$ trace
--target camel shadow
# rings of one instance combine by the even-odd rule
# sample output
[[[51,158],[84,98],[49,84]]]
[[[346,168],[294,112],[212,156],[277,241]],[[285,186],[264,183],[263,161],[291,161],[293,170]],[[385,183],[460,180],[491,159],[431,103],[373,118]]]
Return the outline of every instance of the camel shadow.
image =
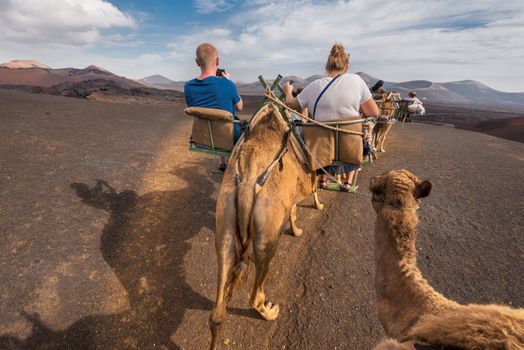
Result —
[[[212,302],[192,289],[186,282],[186,272],[184,268],[184,258],[192,246],[188,241],[206,227],[214,230],[214,216],[208,213],[214,212],[216,200],[212,198],[215,183],[206,175],[201,174],[199,166],[191,166],[175,171],[176,175],[191,185],[180,190],[152,192],[140,195],[131,190],[117,190],[104,180],[97,180],[94,186],[82,183],[74,183],[70,185],[84,204],[108,212],[109,218],[102,231],[100,248],[103,257],[114,272],[126,292],[129,308],[121,313],[109,315],[96,315],[81,318],[63,331],[56,331],[46,326],[37,314],[22,313],[32,327],[31,335],[23,340],[10,336],[0,337],[0,349],[136,349],[179,349],[169,338],[180,325],[187,309],[211,310]]]

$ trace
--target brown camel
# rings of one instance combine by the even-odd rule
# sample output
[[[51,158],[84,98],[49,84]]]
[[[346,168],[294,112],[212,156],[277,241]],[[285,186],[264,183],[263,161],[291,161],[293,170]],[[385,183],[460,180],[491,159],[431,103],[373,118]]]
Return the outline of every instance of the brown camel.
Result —
[[[383,91],[380,95],[380,100],[377,104],[379,105],[380,111],[380,116],[378,119],[378,123],[374,126],[373,130],[374,138],[374,145],[375,149],[379,152],[385,152],[384,143],[387,135],[393,125],[392,123],[388,123],[395,114],[398,108],[396,101],[400,99],[400,93],[388,92]]]
[[[316,208],[321,209],[316,193],[316,175],[308,171],[301,161],[298,154],[291,145],[271,172],[265,184],[259,188],[257,179],[285,148],[288,128],[278,109],[272,104],[267,104],[252,118],[249,134],[239,141],[233,152],[223,179],[217,202],[216,215],[216,236],[215,243],[218,265],[218,278],[216,302],[210,317],[210,325],[212,336],[211,349],[217,349],[221,330],[226,314],[226,304],[230,299],[235,286],[245,271],[250,260],[254,260],[256,269],[254,283],[250,301],[252,307],[266,320],[274,320],[278,316],[279,306],[269,301],[264,292],[264,283],[269,269],[269,265],[276,251],[279,239],[288,222],[294,235],[299,237],[302,232],[296,225],[296,204],[313,191]]]
[[[422,181],[406,170],[390,172],[372,179],[370,187],[373,197],[372,203],[377,215],[375,231],[375,259],[376,267],[375,286],[378,299],[378,315],[387,335],[402,343],[390,340],[378,345],[374,350],[398,349],[415,349],[414,343],[433,345],[423,349],[437,349],[524,350],[524,310],[500,305],[461,305],[445,297],[430,286],[417,267],[415,242],[417,234],[418,216],[416,212],[420,198],[428,196],[432,188],[432,183],[426,180]]]
[[[376,159],[376,149],[374,143],[374,129],[376,125],[376,123],[372,121],[370,121],[362,124],[363,139],[363,142],[368,144],[370,148],[369,153],[369,160],[371,163],[375,157]]]

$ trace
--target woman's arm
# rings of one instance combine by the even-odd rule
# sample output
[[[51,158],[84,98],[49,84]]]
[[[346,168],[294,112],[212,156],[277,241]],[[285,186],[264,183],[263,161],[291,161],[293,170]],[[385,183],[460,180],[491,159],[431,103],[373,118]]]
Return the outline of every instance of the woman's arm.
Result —
[[[292,96],[293,86],[287,82],[283,87],[284,92],[286,97],[286,104],[291,108],[295,109],[299,109],[301,108],[300,103],[299,103],[297,98]]]
[[[378,116],[379,114],[379,109],[376,103],[373,98],[370,98],[360,106],[364,115],[369,116]]]

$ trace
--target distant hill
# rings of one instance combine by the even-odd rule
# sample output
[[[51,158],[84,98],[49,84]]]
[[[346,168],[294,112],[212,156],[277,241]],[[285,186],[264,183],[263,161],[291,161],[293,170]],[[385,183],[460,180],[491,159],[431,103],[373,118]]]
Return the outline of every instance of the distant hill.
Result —
[[[362,72],[358,72],[355,74],[357,74],[365,81],[368,86],[371,86],[375,84],[379,79],[369,74]]]
[[[389,91],[396,91],[401,93],[401,96],[406,97],[410,90],[415,90],[417,93],[417,97],[433,102],[438,102],[483,105],[495,105],[522,108],[524,105],[524,93],[511,93],[499,91],[491,88],[479,82],[471,80],[459,81],[440,83],[423,80],[414,80],[403,82],[385,82],[383,88]],[[262,85],[258,82],[239,84],[238,89],[240,93],[252,95],[259,95],[263,93]],[[321,75],[315,75],[304,79],[297,76],[290,76],[282,78],[284,83],[291,79],[295,81],[295,88],[303,87],[315,80],[321,77]],[[355,74],[359,74],[369,87],[375,84],[379,79],[371,75],[364,72],[359,72]]]
[[[94,64],[82,69],[68,68],[53,69],[34,61],[12,61],[6,64],[0,65],[0,88],[13,89],[35,93],[82,98],[99,99],[109,101],[135,101],[139,99],[153,103],[162,103],[177,100],[184,96],[177,91],[163,91],[140,82],[117,75]]]
[[[13,60],[11,61],[6,63],[0,64],[0,67],[12,68],[15,69],[36,68],[44,68],[46,69],[51,68],[35,60]]]
[[[7,88],[18,88],[23,90],[58,93],[63,89],[65,95],[82,96],[88,91],[94,91],[103,87],[109,87],[110,91],[121,93],[119,89],[127,90],[145,88],[183,92],[185,81],[174,81],[161,75],[153,75],[139,80],[135,80],[120,76],[93,64],[83,69],[69,68],[53,69],[35,60],[14,60],[0,65],[0,87]],[[453,104],[469,104],[489,106],[502,106],[519,110],[524,108],[524,93],[511,93],[495,90],[479,82],[470,80],[447,82],[433,82],[425,80],[415,80],[402,82],[385,82],[383,88],[387,90],[400,92],[404,98],[410,90],[416,90],[418,97],[429,102]],[[263,95],[263,88],[259,81],[248,83],[237,83],[239,93],[246,95]],[[313,81],[321,77],[321,75],[314,75],[306,78],[295,76],[287,76],[283,78],[282,83],[293,80],[295,88],[304,87]],[[364,72],[357,72],[369,87],[374,84],[380,79]],[[272,84],[272,79],[267,82]]]
[[[237,84],[238,91],[242,94],[253,95],[259,95],[263,93],[263,88],[261,83],[257,80],[256,82],[248,83],[243,83]],[[298,76],[287,76],[282,78],[281,86],[289,81],[293,81],[294,88],[303,88],[311,82],[321,77],[320,75],[314,75],[304,79]],[[273,83],[274,79],[270,79],[266,81],[269,84]]]
[[[174,83],[176,82],[172,80],[161,75],[153,75],[140,79],[139,80],[139,81],[151,84],[169,84]]]
[[[173,90],[183,92],[185,81],[174,81],[161,75],[153,75],[148,77],[137,80],[141,83],[147,86],[163,90]]]
[[[42,64],[35,61],[11,61],[11,62],[0,65],[0,85],[9,85],[14,86],[19,85],[43,87],[51,87],[58,84],[69,83],[76,83],[91,80],[105,80],[113,83],[123,88],[133,88],[146,87],[137,81],[116,75],[98,66],[92,65],[82,69],[66,68],[52,69]],[[13,64],[12,62],[22,62],[22,63]]]

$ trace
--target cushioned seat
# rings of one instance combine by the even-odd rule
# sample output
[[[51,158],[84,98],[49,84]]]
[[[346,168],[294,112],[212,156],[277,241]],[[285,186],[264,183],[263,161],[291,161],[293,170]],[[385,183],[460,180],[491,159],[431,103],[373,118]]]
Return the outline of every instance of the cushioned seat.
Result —
[[[227,111],[218,109],[201,107],[188,107],[183,111],[187,114],[194,117],[194,121],[190,143],[214,150],[227,151],[231,151],[234,145],[234,119],[232,114]]]
[[[332,130],[311,123],[307,123],[303,125],[304,142],[310,151],[314,159],[309,159],[311,169],[316,170],[334,163],[335,162],[340,162],[360,166],[363,160],[363,143],[362,136],[349,134]],[[355,117],[347,117],[328,121],[330,126],[362,133],[362,124],[358,123],[345,125],[335,123],[340,122],[358,120],[362,118],[359,116]]]

